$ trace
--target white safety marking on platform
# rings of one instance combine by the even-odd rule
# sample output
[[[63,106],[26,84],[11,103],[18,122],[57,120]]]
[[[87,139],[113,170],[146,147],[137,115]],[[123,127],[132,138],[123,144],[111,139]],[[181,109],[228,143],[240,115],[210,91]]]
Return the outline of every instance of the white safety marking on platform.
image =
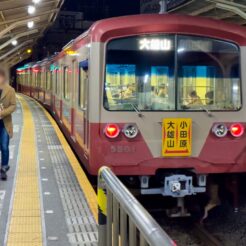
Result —
[[[6,192],[5,190],[1,190],[0,193],[0,216],[1,216],[3,205],[4,200]]]
[[[44,195],[51,195],[51,193],[49,192],[44,192]]]
[[[14,158],[14,155],[15,145],[10,145],[9,148],[9,158],[12,159]]]
[[[42,181],[48,181],[48,179],[46,178],[42,178]]]
[[[57,241],[58,239],[58,237],[56,237],[52,236],[54,237],[50,236],[49,235],[48,240],[53,241]]]
[[[51,125],[43,124],[40,126],[45,127],[52,127],[53,129],[53,126]]]
[[[13,127],[13,131],[14,133],[18,133],[20,129],[20,125],[14,125]]]
[[[53,214],[55,212],[52,210],[46,210],[45,213],[48,214]]]
[[[39,150],[40,154],[41,153],[45,152],[43,150]]]
[[[45,159],[44,158],[40,158],[40,161],[44,161]]]
[[[41,169],[45,170],[47,168],[45,167],[41,167]]]
[[[48,148],[50,150],[54,150],[63,149],[63,146],[61,145],[49,145]]]

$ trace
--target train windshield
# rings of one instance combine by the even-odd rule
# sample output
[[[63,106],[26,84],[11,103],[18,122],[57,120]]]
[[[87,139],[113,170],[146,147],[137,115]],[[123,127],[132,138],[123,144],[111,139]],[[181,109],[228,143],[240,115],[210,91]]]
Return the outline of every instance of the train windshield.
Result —
[[[106,70],[104,100],[104,106],[107,110],[118,111],[132,111],[136,109],[146,111],[173,111],[177,110],[184,111],[190,110],[195,111],[208,110],[229,111],[241,109],[240,57],[240,52],[239,47],[231,43],[207,38],[190,36],[174,35],[164,35],[152,36],[147,36],[124,38],[111,41],[107,46]]]

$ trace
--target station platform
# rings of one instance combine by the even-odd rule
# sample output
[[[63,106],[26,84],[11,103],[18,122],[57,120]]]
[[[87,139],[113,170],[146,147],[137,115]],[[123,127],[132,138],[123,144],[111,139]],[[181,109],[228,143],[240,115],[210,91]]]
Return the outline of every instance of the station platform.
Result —
[[[8,181],[0,181],[0,246],[39,246],[43,245],[60,246],[78,245],[89,246],[98,245],[97,206],[97,200],[96,193],[92,187],[70,147],[53,118],[34,100],[19,94],[17,109],[13,116],[14,128],[14,137],[11,141],[10,146],[10,164],[11,168],[8,173]]]

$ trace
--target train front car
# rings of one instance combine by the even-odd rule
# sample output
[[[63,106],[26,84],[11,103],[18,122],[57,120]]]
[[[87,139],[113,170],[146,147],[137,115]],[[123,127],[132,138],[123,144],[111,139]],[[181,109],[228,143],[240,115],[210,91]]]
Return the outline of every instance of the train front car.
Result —
[[[182,208],[183,197],[206,192],[208,177],[227,173],[238,173],[246,171],[246,157],[245,153],[246,137],[245,101],[241,97],[246,93],[244,68],[246,61],[246,31],[241,27],[214,20],[186,16],[164,15],[140,15],[107,20],[96,23],[91,30],[92,45],[91,50],[90,105],[91,133],[90,144],[90,171],[95,174],[101,165],[110,165],[117,175],[129,176],[128,180],[141,188],[142,194],[160,194],[177,198]],[[101,68],[98,73],[98,63]]]

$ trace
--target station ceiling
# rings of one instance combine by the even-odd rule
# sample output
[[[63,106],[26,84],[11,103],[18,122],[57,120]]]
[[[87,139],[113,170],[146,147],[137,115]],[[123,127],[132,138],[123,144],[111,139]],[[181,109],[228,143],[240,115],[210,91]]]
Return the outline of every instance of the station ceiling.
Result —
[[[0,64],[4,62],[6,65],[10,67],[27,58],[31,54],[27,54],[26,50],[34,45],[38,38],[42,36],[44,32],[55,20],[60,9],[63,4],[64,0],[0,0]],[[218,19],[235,23],[246,26],[246,0],[173,0],[171,1],[184,2],[177,7],[170,10],[169,12],[173,13],[187,14],[195,16],[203,16]],[[28,14],[28,6],[35,6],[36,10],[34,14]],[[148,1],[152,4],[157,4],[159,7],[159,0],[145,0],[145,5]],[[27,23],[34,21],[34,25],[31,29],[27,27]],[[18,41],[14,45],[13,41]]]
[[[189,0],[184,3],[178,7],[171,10],[169,12],[192,15],[195,16],[202,16],[217,19],[226,21],[234,23],[241,25],[246,25],[246,0]]]
[[[12,66],[27,58],[31,55],[26,52],[30,47],[31,48],[38,38],[42,36],[44,32],[55,20],[64,0],[0,0],[0,63],[4,63],[8,66]],[[35,7],[35,11],[32,7],[29,9],[30,5],[31,6]]]

